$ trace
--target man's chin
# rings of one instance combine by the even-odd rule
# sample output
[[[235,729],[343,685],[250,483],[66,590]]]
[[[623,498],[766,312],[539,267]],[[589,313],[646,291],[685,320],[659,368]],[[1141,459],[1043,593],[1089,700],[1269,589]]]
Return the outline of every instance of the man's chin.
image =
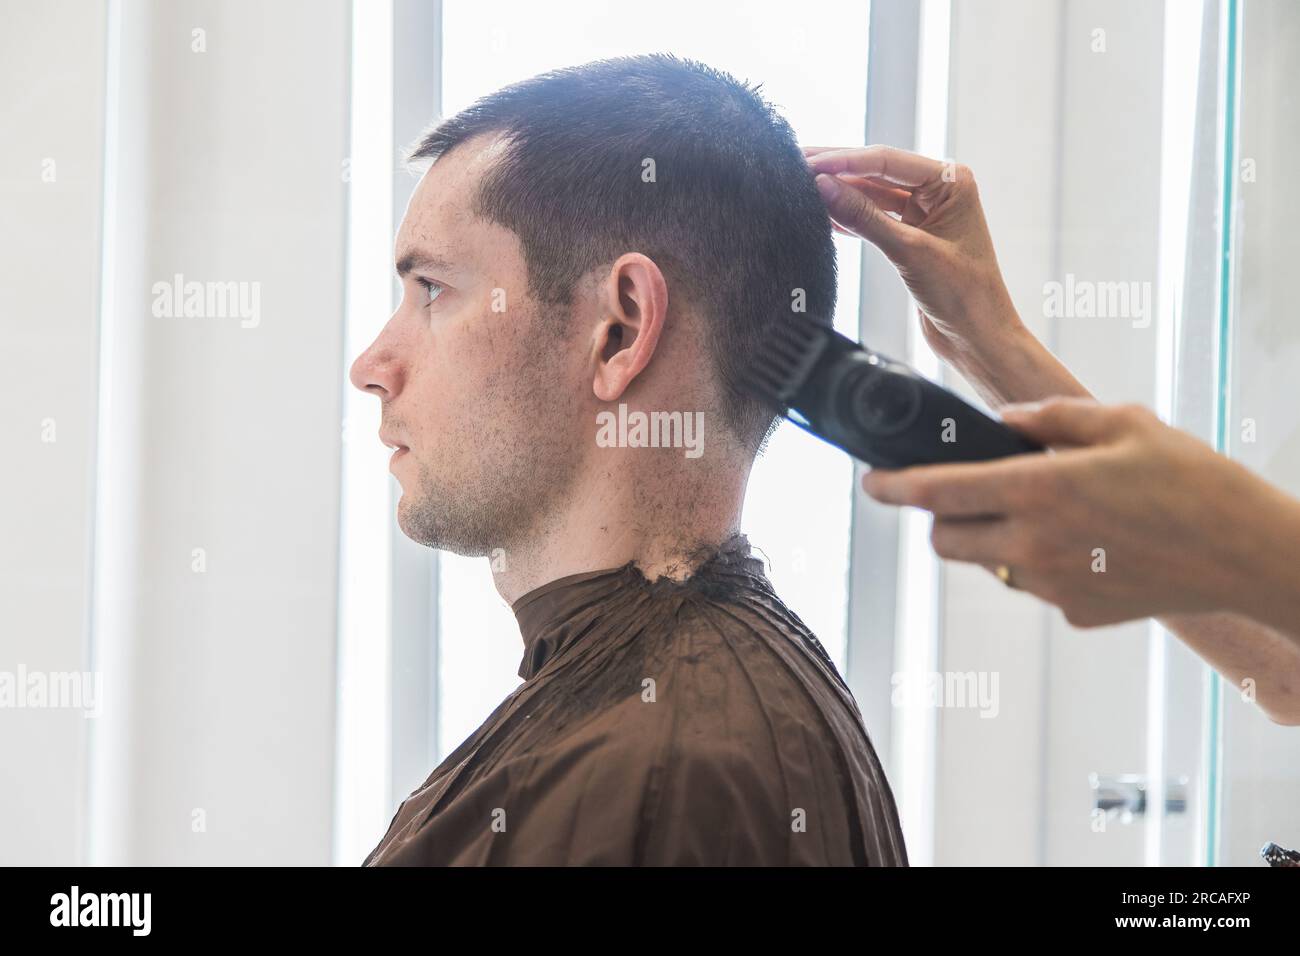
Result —
[[[404,490],[397,503],[396,516],[398,527],[405,536],[416,543],[427,547],[445,549],[439,540],[440,536],[435,529],[430,527],[430,522],[411,506],[408,500],[409,494]]]
[[[467,557],[482,557],[490,553],[491,549],[477,546],[466,540],[466,536],[458,534],[443,520],[436,519],[429,508],[408,501],[409,495],[404,491],[397,504],[397,525],[404,535],[417,544]]]

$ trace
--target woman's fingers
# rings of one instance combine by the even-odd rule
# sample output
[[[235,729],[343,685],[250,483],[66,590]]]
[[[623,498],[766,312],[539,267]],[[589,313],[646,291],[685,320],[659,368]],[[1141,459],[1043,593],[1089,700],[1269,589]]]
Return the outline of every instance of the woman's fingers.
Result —
[[[903,213],[912,197],[912,192],[887,185],[881,181],[863,177],[840,175],[836,177],[841,183],[845,183],[865,193],[878,207],[887,212],[898,214]]]
[[[931,532],[931,543],[936,554],[946,559],[979,564],[992,568],[1004,562],[1011,547],[1012,522],[1005,518],[949,518],[935,517]]]
[[[1065,447],[1079,447],[1102,443],[1112,438],[1122,430],[1127,420],[1125,406],[1107,406],[1090,399],[1058,397],[1041,402],[1005,406],[999,411],[1004,422],[1022,434],[1046,446]]]
[[[925,465],[898,470],[873,469],[863,477],[863,488],[872,497],[882,503],[918,507],[942,517],[979,517],[1001,516],[1013,511],[1018,499],[1018,492],[1031,477],[1043,456],[1025,455],[989,462]]]
[[[918,154],[883,146],[848,148],[809,146],[802,148],[839,233],[867,238],[898,263],[905,242],[918,237],[926,212],[913,188],[942,176],[944,164]],[[894,222],[918,231],[894,228]],[[854,192],[844,192],[847,185]]]
[[[924,233],[912,226],[893,218],[864,191],[834,176],[818,175],[815,182],[832,219],[859,236],[878,246],[888,256],[896,261],[905,255],[908,246],[915,243]]]
[[[941,178],[945,167],[944,163],[912,152],[885,146],[868,146],[864,147],[830,149],[811,147],[804,150],[810,166],[818,173],[834,174],[847,173],[866,176],[909,188],[915,188]]]

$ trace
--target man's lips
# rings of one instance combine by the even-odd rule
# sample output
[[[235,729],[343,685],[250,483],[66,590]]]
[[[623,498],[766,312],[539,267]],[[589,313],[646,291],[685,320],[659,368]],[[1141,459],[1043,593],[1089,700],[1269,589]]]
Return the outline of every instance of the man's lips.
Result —
[[[381,433],[379,437],[384,445],[395,450],[391,460],[395,460],[400,456],[409,451],[409,447],[390,436]]]

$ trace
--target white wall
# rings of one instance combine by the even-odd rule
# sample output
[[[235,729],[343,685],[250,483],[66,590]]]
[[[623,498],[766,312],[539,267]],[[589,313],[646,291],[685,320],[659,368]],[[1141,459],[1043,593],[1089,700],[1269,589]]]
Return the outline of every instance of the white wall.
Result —
[[[132,710],[114,707],[98,726],[95,860],[152,863],[329,862],[335,683],[345,185],[340,171],[348,149],[348,6],[342,2],[209,2],[122,4],[120,105],[115,208],[116,289],[108,305],[114,392],[104,434],[124,441],[99,507],[110,518],[99,556],[114,585],[105,589],[102,641],[106,684],[130,694]],[[178,273],[195,280],[260,283],[261,322],[233,318],[154,318],[152,286]],[[206,833],[192,832],[195,810],[206,813]],[[204,549],[206,572],[194,571],[194,549]],[[205,30],[206,53],[193,50],[197,29]]]
[[[940,865],[988,863],[1031,865],[1040,861],[1045,694],[1043,677],[1047,663],[1046,610],[1021,596],[1004,592],[983,570],[949,563],[944,565],[939,670],[998,672],[1001,703],[997,718],[981,718],[975,709],[939,713],[935,810],[935,862]],[[1061,9],[1056,3],[1004,2],[973,7],[953,3],[949,100],[949,154],[974,170],[1006,280],[1022,315],[1038,333],[1039,290],[1052,265],[1056,178],[1057,34]],[[1015,104],[1014,108],[989,110],[989,103]],[[1018,51],[1014,58],[1007,54],[1013,43]]]
[[[0,712],[0,853],[4,862],[203,863],[328,863],[330,855],[334,722],[345,213],[349,6],[344,2],[191,2],[110,4],[8,3],[0,59],[4,125],[20,148],[4,150],[3,185],[11,228],[4,230],[4,428],[13,454],[5,485],[4,620],[0,668],[101,669],[105,704],[96,721],[70,711]],[[154,284],[180,273],[188,281],[245,283],[260,293],[260,314],[156,316]],[[89,567],[97,386],[101,207],[105,217],[104,371],[93,593]],[[79,736],[93,727],[87,841]],[[58,159],[58,183],[41,185],[38,164],[45,155]],[[40,421],[58,420],[57,444],[38,442]],[[106,189],[99,152],[107,114]]]
[[[1065,280],[1067,272],[1091,281],[1156,281],[1161,130],[1162,6],[1105,0],[1085,4],[1031,0],[952,4],[949,154],[974,169],[1004,275],[1022,318],[1102,401],[1155,403],[1156,328],[1137,329],[1124,318],[1048,318],[1044,313],[1043,283]],[[980,567],[946,564],[939,670],[999,674],[1000,713],[990,720],[974,709],[942,711],[938,720],[935,862],[941,864],[1137,864],[1143,861],[1143,827],[1112,825],[1102,834],[1091,829],[1089,773],[1142,773],[1146,762],[1147,626],[1143,623],[1081,632],[1069,627],[1060,613],[1022,595],[1007,593]],[[1105,52],[1093,52],[1094,29],[1105,30]]]
[[[86,635],[90,579],[91,479],[94,458],[95,402],[105,18],[102,6],[65,0],[37,4],[7,0],[0,7],[0,124],[7,145],[0,153],[0,203],[6,223],[0,234],[0,432],[6,453],[0,523],[0,671],[79,672],[87,670]],[[82,757],[88,721],[75,709],[0,709],[0,864],[71,863],[78,859],[84,778]]]

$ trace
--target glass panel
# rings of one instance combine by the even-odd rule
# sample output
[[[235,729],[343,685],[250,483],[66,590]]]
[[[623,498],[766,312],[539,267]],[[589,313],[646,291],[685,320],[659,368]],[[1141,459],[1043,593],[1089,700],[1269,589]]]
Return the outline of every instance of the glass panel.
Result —
[[[1157,345],[1155,409],[1164,420],[1211,443],[1215,435],[1214,360],[1219,329],[1219,312],[1215,295],[1220,257],[1222,80],[1218,2],[1165,4],[1161,160],[1160,245],[1157,284]],[[1205,743],[1206,691],[1213,673],[1193,652],[1154,621],[1148,639],[1149,682],[1147,708],[1147,803],[1150,808],[1144,838],[1144,861],[1149,864],[1190,865],[1203,860],[1205,828],[1211,806]]]
[[[1300,4],[1247,0],[1230,4],[1237,30],[1228,34],[1238,64],[1235,113],[1229,112],[1225,129],[1226,204],[1230,242],[1225,244],[1225,278],[1221,301],[1226,325],[1218,381],[1222,397],[1219,441],[1226,452],[1291,495],[1300,495],[1300,404],[1296,395],[1295,375],[1300,363],[1300,327],[1292,294],[1290,265],[1300,253],[1294,213],[1300,206],[1300,186],[1290,166],[1300,146],[1294,67],[1300,59]],[[1274,724],[1235,687],[1223,686],[1212,740],[1217,766],[1218,826],[1211,830],[1210,862],[1226,865],[1258,864],[1260,848],[1270,840],[1294,849],[1300,845],[1300,731]]]

